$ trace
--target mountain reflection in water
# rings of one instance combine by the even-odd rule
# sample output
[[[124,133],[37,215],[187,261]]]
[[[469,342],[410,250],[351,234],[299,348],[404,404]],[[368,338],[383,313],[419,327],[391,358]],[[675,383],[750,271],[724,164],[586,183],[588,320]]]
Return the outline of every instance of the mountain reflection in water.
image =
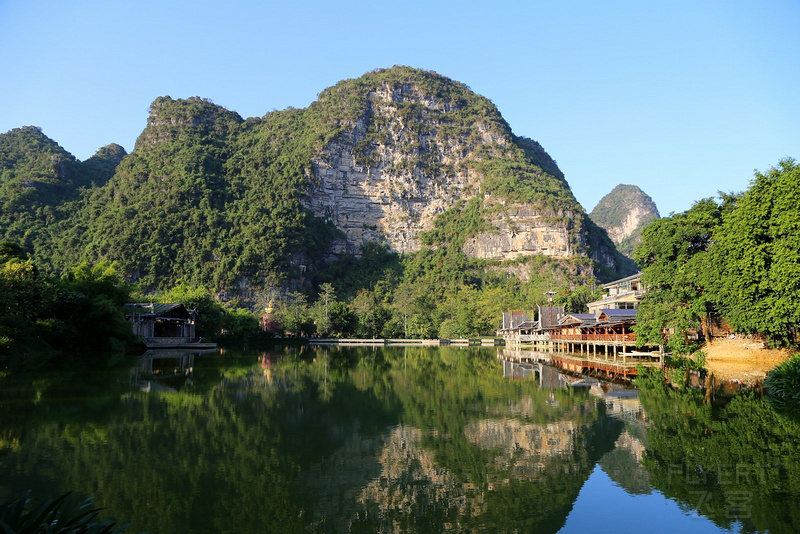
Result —
[[[646,520],[652,529],[690,532],[753,531],[792,532],[797,527],[798,449],[800,429],[795,421],[775,413],[761,399],[741,396],[726,406],[708,406],[690,393],[637,392],[591,380],[577,381],[546,365],[516,364],[499,359],[495,348],[403,347],[304,347],[204,354],[145,354],[133,368],[79,370],[69,366],[3,379],[0,406],[0,499],[30,488],[43,497],[73,491],[80,496],[92,496],[116,518],[134,523],[132,531],[169,532],[460,532],[483,531],[550,532],[584,530],[609,510],[616,514],[614,532],[634,532]],[[752,466],[749,486],[741,477]]]

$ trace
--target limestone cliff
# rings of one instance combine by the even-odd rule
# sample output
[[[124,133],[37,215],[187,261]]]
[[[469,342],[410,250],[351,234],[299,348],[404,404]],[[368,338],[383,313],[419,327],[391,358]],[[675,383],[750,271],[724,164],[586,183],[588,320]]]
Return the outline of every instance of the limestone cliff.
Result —
[[[310,115],[321,114],[321,109],[346,109],[340,132],[314,156],[304,203],[315,215],[331,222],[344,233],[345,238],[334,247],[336,252],[357,253],[363,241],[381,241],[397,252],[413,252],[424,246],[424,233],[434,228],[437,217],[448,210],[463,210],[468,200],[480,200],[481,228],[463,235],[461,245],[468,257],[490,260],[513,260],[523,256],[542,255],[559,258],[590,257],[614,272],[625,270],[614,247],[594,226],[574,197],[556,164],[536,141],[515,136],[492,103],[461,84],[433,73],[402,67],[371,73],[357,80],[347,80],[322,93],[318,102],[309,108]]]
[[[638,187],[634,185],[620,184],[604,197],[600,201],[590,214],[593,221],[599,226],[605,229],[613,242],[618,246],[619,250],[628,256],[632,255],[633,248],[639,242],[642,229],[653,220],[660,218],[659,212],[653,200]]]

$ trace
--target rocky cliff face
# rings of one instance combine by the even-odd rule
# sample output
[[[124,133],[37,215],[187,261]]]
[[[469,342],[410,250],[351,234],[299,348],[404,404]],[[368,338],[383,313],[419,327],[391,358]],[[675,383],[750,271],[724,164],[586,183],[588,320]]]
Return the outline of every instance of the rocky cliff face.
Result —
[[[419,232],[431,229],[436,216],[452,206],[457,200],[474,195],[481,177],[462,163],[473,158],[477,147],[487,144],[506,145],[509,141],[486,124],[474,123],[475,135],[466,142],[458,129],[446,132],[446,126],[453,122],[452,116],[465,104],[441,100],[427,93],[416,83],[392,83],[384,80],[365,95],[365,107],[361,115],[334,141],[325,147],[313,161],[313,178],[305,203],[318,216],[333,222],[346,236],[345,251],[356,252],[363,240],[385,242],[396,252],[410,252],[420,249]]]
[[[414,252],[423,246],[422,234],[434,227],[436,217],[448,210],[464,206],[458,202],[478,198],[482,204],[482,229],[464,236],[462,247],[468,257],[502,261],[537,255],[565,258],[577,256],[592,257],[613,271],[622,268],[613,245],[590,230],[593,225],[575,199],[555,163],[536,141],[514,136],[492,103],[457,83],[432,73],[396,67],[372,80],[365,77],[355,82],[343,82],[320,96],[322,103],[334,100],[343,92],[361,91],[364,104],[353,119],[344,125],[341,133],[314,156],[309,185],[303,202],[315,215],[329,221],[345,233],[345,239],[335,245],[335,252],[357,253],[363,241],[380,241],[396,252]]]
[[[512,205],[507,210],[489,215],[488,220],[490,229],[479,233],[467,239],[464,249],[468,256],[484,259],[497,260],[511,260],[522,256],[541,255],[559,257],[569,257],[580,253],[582,242],[575,239],[576,234],[574,220],[581,217],[580,213],[570,211],[557,213],[550,212],[525,205]]]
[[[402,164],[395,164],[395,154],[385,153],[386,159],[373,166],[357,165],[350,143],[336,142],[327,148],[321,157],[314,161],[314,181],[304,200],[305,205],[317,216],[331,222],[346,235],[345,241],[336,245],[336,252],[358,253],[362,241],[386,242],[392,250],[403,253],[420,250],[419,233],[432,227],[433,219],[460,198],[467,180],[464,175],[455,175],[446,183],[438,182],[417,172],[394,172],[394,168],[402,168]]]
[[[606,230],[610,238],[618,247],[620,251],[630,256],[635,246],[640,240],[640,235],[643,228],[653,220],[660,218],[658,210],[652,199],[636,186],[622,184],[615,187],[609,194],[602,198],[595,208],[591,212],[590,216],[595,223]]]

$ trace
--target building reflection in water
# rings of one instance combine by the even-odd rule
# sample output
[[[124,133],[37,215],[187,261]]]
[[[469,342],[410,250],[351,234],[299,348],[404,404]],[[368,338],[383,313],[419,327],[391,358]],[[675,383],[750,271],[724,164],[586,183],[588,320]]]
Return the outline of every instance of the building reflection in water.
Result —
[[[170,392],[180,391],[184,386],[193,382],[194,361],[197,351],[166,350],[148,350],[138,358],[137,365],[130,370],[130,384],[132,388],[147,392],[155,391]]]

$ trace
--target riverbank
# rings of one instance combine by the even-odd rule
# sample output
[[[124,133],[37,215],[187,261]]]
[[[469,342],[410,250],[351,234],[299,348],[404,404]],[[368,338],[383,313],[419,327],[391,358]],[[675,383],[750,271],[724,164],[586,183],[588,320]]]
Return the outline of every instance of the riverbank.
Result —
[[[745,339],[727,339],[721,338],[706,344],[702,349],[706,356],[705,368],[719,380],[730,381],[739,381],[744,384],[752,385],[762,383],[767,373],[777,365],[787,359],[795,352],[788,349],[767,349],[763,343]]]

